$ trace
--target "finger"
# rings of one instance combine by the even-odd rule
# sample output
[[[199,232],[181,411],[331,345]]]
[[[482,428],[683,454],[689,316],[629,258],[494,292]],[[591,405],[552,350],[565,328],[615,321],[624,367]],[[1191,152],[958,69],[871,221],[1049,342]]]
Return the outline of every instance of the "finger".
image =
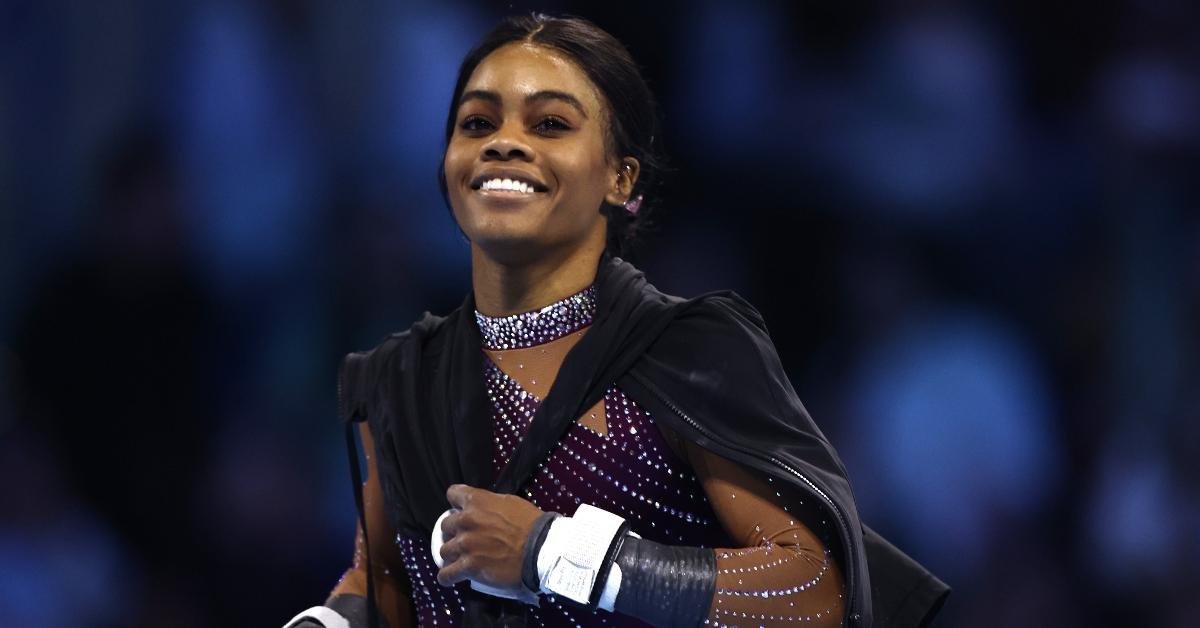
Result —
[[[455,537],[442,545],[439,552],[443,560],[443,566],[448,565],[459,559],[464,554],[463,541],[463,537]]]
[[[444,587],[452,586],[457,583],[464,580],[469,580],[473,576],[472,565],[472,561],[470,555],[459,559],[452,563],[446,565],[438,571],[437,579],[439,584]]]
[[[461,508],[465,508],[470,501],[474,492],[478,490],[468,485],[462,484],[453,484],[447,489],[446,496],[452,507]]]
[[[458,534],[460,527],[460,521],[462,514],[461,510],[454,509],[450,514],[443,518],[440,524],[444,541],[448,542],[453,537]]]

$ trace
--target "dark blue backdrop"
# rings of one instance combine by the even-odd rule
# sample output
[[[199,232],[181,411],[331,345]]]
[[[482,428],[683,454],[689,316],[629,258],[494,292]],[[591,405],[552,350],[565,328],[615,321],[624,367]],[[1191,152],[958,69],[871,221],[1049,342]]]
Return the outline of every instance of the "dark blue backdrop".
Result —
[[[467,49],[504,13],[537,8],[589,16],[628,44],[660,95],[674,172],[664,192],[659,227],[634,258],[661,289],[686,295],[730,286],[761,308],[798,392],[847,460],[865,518],[956,587],[939,626],[1192,626],[1200,609],[1200,367],[1199,75],[1196,4],[1184,2],[1091,3],[987,2],[959,10],[940,3],[560,2],[555,3],[234,1],[80,3],[9,0],[0,9],[0,623],[8,627],[275,625],[324,597],[352,556],[353,504],[333,406],[338,358],[410,323],[423,311],[447,312],[469,290],[468,254],[436,190],[442,126],[457,64]]]

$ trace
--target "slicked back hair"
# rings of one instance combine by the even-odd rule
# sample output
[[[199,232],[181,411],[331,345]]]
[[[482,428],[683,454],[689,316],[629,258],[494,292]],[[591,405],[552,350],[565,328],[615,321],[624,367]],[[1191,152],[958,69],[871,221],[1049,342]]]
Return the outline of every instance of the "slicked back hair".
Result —
[[[513,43],[529,43],[547,47],[564,54],[578,65],[597,88],[607,108],[606,148],[614,159],[633,156],[639,161],[640,170],[630,198],[644,197],[635,216],[621,207],[603,203],[600,209],[608,218],[607,251],[614,255],[625,256],[638,235],[647,225],[655,199],[654,194],[665,166],[659,147],[661,143],[659,116],[656,101],[639,68],[623,44],[610,34],[586,19],[575,17],[554,17],[539,13],[504,18],[464,59],[459,70],[445,126],[445,140],[448,146],[456,125],[458,102],[471,75],[484,58],[501,47]],[[439,184],[446,206],[450,206],[444,166],[439,165]]]

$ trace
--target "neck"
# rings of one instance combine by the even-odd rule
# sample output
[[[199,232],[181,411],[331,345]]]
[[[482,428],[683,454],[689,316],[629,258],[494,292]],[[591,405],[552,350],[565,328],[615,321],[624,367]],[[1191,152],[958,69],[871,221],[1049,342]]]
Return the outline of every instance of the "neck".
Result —
[[[501,262],[489,256],[476,245],[472,244],[472,277],[476,308],[482,314],[492,317],[507,316],[538,309],[582,290],[594,282],[600,257],[605,244],[601,240],[598,247],[594,244],[576,248],[563,255],[550,255],[528,263],[512,264]]]

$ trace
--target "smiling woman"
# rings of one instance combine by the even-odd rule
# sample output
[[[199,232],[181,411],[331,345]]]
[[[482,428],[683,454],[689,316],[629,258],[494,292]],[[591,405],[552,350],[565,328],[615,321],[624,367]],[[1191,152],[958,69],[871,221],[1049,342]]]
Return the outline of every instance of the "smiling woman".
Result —
[[[523,265],[533,263],[560,265],[567,256],[580,261],[598,257],[606,245],[607,219],[597,208],[603,203],[617,207],[627,200],[640,163],[633,155],[618,159],[605,137],[606,103],[583,71],[560,52],[532,43],[513,43],[493,51],[475,68],[458,103],[457,124],[449,139],[443,166],[448,198],[458,224],[472,244],[473,264]],[[548,250],[557,254],[546,258]]]
[[[683,299],[658,292],[635,268],[618,257],[645,219],[644,202],[660,169],[654,99],[623,45],[588,21],[534,16],[507,19],[467,56],[460,70],[447,123],[441,184],[447,203],[471,246],[473,288],[462,306],[444,318],[430,315],[370,351],[348,355],[340,373],[339,400],[351,448],[357,429],[367,457],[366,481],[361,483],[355,559],[324,605],[307,610],[287,625],[298,627],[481,625],[710,625],[919,626],[928,621],[946,595],[946,586],[860,523],[843,464],[790,387],[759,313],[731,291]]]
[[[539,17],[512,18],[501,24],[463,60],[445,127],[447,149],[440,173],[442,192],[458,223],[473,244],[513,249],[520,256],[522,236],[531,244],[566,239],[587,239],[592,254],[600,234],[606,250],[620,256],[650,215],[638,199],[654,193],[661,168],[656,102],[632,58],[618,41],[584,20]],[[480,192],[482,178],[490,175],[533,183],[544,204],[525,215],[495,220],[494,209],[504,203],[469,203],[470,191]]]

